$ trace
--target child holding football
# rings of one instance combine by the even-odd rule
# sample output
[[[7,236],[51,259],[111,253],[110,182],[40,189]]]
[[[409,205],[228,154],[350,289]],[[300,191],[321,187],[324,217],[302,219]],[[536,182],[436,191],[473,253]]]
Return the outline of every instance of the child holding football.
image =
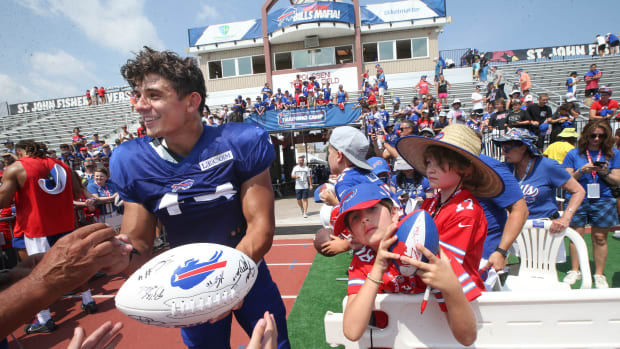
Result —
[[[398,239],[393,235],[398,226],[398,212],[391,207],[388,194],[378,189],[359,186],[350,190],[348,198],[343,197],[339,215],[334,228],[335,232],[347,226],[353,235],[353,239],[366,246],[355,253],[349,271],[348,300],[344,315],[344,334],[351,340],[359,339],[368,325],[376,294],[384,292],[413,293],[423,293],[427,285],[432,287],[441,309],[446,312],[449,325],[456,340],[463,345],[471,345],[476,339],[476,320],[469,302],[479,296],[484,287],[478,271],[487,225],[483,210],[474,195],[481,197],[493,197],[503,191],[503,183],[497,174],[479,159],[481,144],[475,133],[465,125],[450,125],[434,139],[419,137],[406,137],[400,140],[397,147],[402,157],[428,178],[432,188],[439,189],[438,196],[425,200],[422,208],[432,215],[438,230],[441,247],[439,257],[435,256],[422,246],[417,247],[428,259],[428,264],[389,252],[389,247]],[[400,276],[391,259],[399,259],[418,268],[417,275],[410,277]]]

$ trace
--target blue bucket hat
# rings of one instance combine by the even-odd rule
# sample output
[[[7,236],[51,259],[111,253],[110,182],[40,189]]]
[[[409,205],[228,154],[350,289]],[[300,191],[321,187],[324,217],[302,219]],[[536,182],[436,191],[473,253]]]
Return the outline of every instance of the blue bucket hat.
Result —
[[[379,157],[372,157],[367,160],[368,164],[372,166],[372,172],[376,175],[378,176],[379,174],[387,172],[390,173],[390,168],[387,162],[383,158]]]
[[[367,183],[355,186],[345,192],[340,203],[340,213],[334,224],[334,234],[339,234],[344,231],[346,227],[345,220],[348,212],[362,210],[373,206],[380,202],[383,199],[391,199],[390,193],[385,189],[376,184]]]
[[[500,147],[502,143],[507,142],[517,141],[525,144],[532,154],[534,156],[542,156],[542,154],[536,146],[535,142],[536,142],[538,137],[528,130],[521,128],[514,128],[502,136],[496,137],[493,138],[493,142]]]

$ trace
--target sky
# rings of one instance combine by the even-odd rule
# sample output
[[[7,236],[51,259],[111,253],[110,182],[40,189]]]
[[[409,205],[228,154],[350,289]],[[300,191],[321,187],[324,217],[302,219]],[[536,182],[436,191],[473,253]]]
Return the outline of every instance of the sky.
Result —
[[[16,103],[78,95],[95,86],[113,87],[126,85],[119,73],[120,67],[144,45],[174,51],[185,57],[188,44],[187,29],[195,27],[259,18],[262,0],[234,0],[230,1],[196,0],[0,0],[0,102]],[[516,1],[494,0],[447,0],[447,15],[452,17],[452,23],[445,26],[439,37],[439,50],[474,47],[484,51],[516,49],[587,43],[592,42],[597,33],[620,32],[615,16],[620,12],[620,0],[585,1],[581,0],[522,0]],[[386,2],[382,0],[360,0],[361,5]],[[287,6],[288,0],[281,0],[274,8]]]

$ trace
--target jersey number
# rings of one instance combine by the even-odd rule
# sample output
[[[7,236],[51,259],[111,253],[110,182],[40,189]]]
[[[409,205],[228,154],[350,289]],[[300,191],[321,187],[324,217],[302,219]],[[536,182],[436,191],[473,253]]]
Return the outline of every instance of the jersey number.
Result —
[[[466,209],[469,210],[473,210],[473,203],[472,199],[467,199],[457,205],[456,212],[459,212]],[[466,205],[464,208],[463,204],[467,204]]]

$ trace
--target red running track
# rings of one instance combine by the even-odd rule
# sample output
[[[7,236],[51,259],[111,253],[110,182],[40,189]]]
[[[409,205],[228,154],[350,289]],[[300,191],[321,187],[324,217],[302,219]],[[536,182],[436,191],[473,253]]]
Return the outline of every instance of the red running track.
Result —
[[[66,348],[73,334],[73,329],[78,326],[83,327],[88,335],[106,321],[121,321],[125,325],[121,331],[123,337],[117,348],[185,348],[178,329],[172,329],[149,326],[133,320],[116,310],[113,297],[124,281],[124,277],[105,277],[95,281],[90,284],[93,295],[98,305],[100,311],[95,314],[89,315],[80,310],[81,299],[78,295],[61,299],[51,306],[52,316],[59,328],[50,334],[39,334],[25,335],[22,324],[13,334],[25,349],[46,348]],[[275,240],[271,249],[265,258],[271,272],[272,277],[278,286],[287,310],[287,317],[290,312],[316,253],[311,239],[293,239],[289,240]],[[240,349],[248,342],[249,338],[237,323],[233,320],[231,348]],[[9,348],[14,349],[20,349],[14,339],[9,336]]]

